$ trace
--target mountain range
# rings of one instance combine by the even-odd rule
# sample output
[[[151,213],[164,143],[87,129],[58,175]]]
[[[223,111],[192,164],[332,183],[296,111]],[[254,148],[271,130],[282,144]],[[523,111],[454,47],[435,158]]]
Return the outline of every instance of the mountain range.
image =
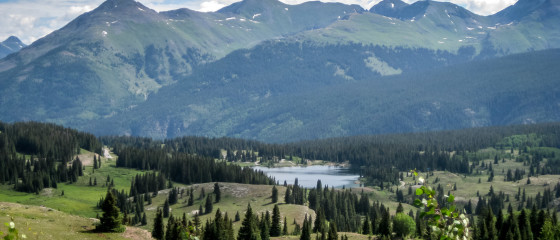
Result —
[[[26,46],[20,39],[14,36],[11,36],[1,43],[0,41],[0,59],[12,53],[16,52],[20,50],[24,47]]]
[[[358,134],[418,131],[559,120],[557,94],[553,93],[557,71],[548,61],[558,62],[556,49],[560,47],[560,5],[558,0],[522,0],[494,15],[481,17],[455,4],[421,0],[410,5],[398,0],[384,0],[368,11],[359,6],[317,2],[290,5],[274,0],[244,0],[209,14],[185,9],[157,12],[133,0],[107,0],[96,9],[80,16],[63,27],[23,49],[0,60],[0,121],[35,120],[53,122],[100,134],[126,134],[162,138],[186,135],[232,136],[277,142]],[[458,94],[440,95],[439,88]],[[474,92],[485,94],[479,99],[471,99]],[[517,84],[508,85],[507,79]]]

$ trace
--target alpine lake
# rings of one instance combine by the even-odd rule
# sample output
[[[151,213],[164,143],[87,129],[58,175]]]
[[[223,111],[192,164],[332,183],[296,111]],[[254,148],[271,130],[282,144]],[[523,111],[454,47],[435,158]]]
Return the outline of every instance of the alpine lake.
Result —
[[[303,187],[308,188],[312,188],[317,186],[317,181],[320,179],[323,187],[325,186],[339,188],[345,187],[346,188],[358,187],[359,185],[357,182],[359,178],[358,174],[352,172],[349,168],[337,166],[319,165],[314,165],[310,166],[277,167],[267,167],[257,166],[252,168],[261,171],[276,179],[281,186],[285,181],[289,184],[294,184],[296,177],[298,180],[298,184]]]

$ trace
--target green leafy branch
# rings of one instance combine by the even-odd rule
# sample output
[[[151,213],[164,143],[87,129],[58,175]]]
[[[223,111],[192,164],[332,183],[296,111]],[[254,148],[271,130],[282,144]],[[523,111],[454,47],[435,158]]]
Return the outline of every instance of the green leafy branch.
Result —
[[[418,179],[422,186],[416,189],[416,195],[422,198],[420,199],[416,199],[414,203],[415,206],[424,208],[420,216],[421,217],[427,220],[427,224],[431,227],[432,232],[438,236],[440,240],[464,240],[469,239],[469,219],[462,213],[458,210],[454,204],[455,197],[451,194],[448,196],[444,196],[449,206],[450,207],[440,206],[436,198],[436,190],[426,184],[423,178],[419,177]],[[416,170],[412,170],[413,174],[418,177]]]

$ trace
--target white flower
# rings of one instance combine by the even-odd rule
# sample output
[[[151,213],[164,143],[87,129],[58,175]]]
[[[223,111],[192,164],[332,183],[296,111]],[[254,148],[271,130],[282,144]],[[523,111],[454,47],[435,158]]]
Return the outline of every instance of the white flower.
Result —
[[[25,239],[26,239],[26,235],[24,234],[22,234],[22,238]]]
[[[423,177],[419,177],[418,181],[422,184],[423,184],[425,180],[424,179]]]
[[[14,222],[10,222],[10,224],[9,224],[11,229],[14,229],[15,227],[15,223]]]

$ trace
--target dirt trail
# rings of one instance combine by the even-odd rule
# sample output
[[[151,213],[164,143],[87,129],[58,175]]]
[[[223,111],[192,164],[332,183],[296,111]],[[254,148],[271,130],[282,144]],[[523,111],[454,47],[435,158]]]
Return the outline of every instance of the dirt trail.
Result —
[[[104,157],[108,159],[112,159],[113,158],[110,154],[110,153],[109,149],[105,147],[106,148],[103,148]]]

